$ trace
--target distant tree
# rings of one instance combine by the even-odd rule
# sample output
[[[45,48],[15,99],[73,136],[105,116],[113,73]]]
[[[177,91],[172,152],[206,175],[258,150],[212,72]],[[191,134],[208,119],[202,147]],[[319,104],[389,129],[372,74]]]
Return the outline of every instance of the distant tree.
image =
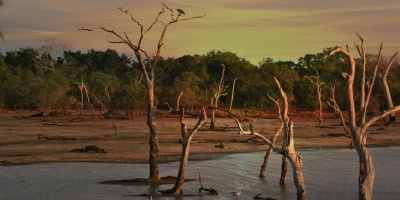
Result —
[[[305,76],[311,83],[315,85],[317,90],[317,94],[319,105],[319,107],[318,114],[315,114],[318,118],[319,123],[318,124],[320,127],[322,124],[323,119],[322,108],[322,90],[321,86],[325,83],[321,81],[320,78],[318,71],[314,68],[312,67],[315,71],[316,75],[310,76]]]
[[[212,109],[211,118],[210,129],[216,128],[215,127],[216,120],[215,117],[215,109],[218,108],[219,102],[221,97],[226,95],[229,93],[225,92],[228,86],[225,85],[224,75],[225,77],[225,66],[226,65],[222,64],[222,73],[220,78],[218,82],[216,82],[214,87],[212,87],[213,93],[213,97],[212,95],[210,105]]]
[[[38,48],[38,52],[41,54],[38,58],[39,62],[38,63],[38,67],[49,70],[54,71],[58,70],[56,68],[57,63],[55,59],[57,56],[61,56],[63,52],[68,50],[71,49],[71,45],[68,43],[61,41],[54,37],[46,37],[46,36],[41,39],[42,40],[40,41],[44,43]]]
[[[112,41],[108,40],[109,43],[118,44],[125,44],[133,50],[138,61],[147,87],[148,107],[147,122],[150,132],[150,175],[149,179],[158,180],[160,179],[158,167],[158,155],[159,151],[158,144],[158,139],[156,125],[154,122],[155,102],[154,95],[155,73],[155,69],[159,60],[161,52],[165,47],[164,40],[165,35],[169,27],[174,24],[180,22],[204,17],[206,15],[187,18],[181,18],[182,13],[177,13],[172,9],[163,4],[162,8],[152,23],[146,28],[136,19],[134,15],[121,8],[118,9],[129,16],[134,24],[138,25],[140,29],[140,36],[136,43],[133,43],[126,32],[122,35],[113,30],[102,27],[97,27],[93,29],[82,28],[77,30],[90,31],[102,30],[113,35],[118,39]],[[163,28],[162,29],[161,35],[158,41],[155,54],[150,54],[143,49],[143,40],[147,33],[157,24],[161,24]],[[165,12],[170,13],[171,18],[165,22],[160,18]]]

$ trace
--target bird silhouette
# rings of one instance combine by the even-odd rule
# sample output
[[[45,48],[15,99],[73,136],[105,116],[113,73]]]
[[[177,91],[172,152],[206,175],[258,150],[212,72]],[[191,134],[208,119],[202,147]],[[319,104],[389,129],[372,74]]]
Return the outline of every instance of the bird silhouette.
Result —
[[[179,15],[185,15],[185,12],[181,9],[177,7],[176,8],[177,12],[178,10]]]

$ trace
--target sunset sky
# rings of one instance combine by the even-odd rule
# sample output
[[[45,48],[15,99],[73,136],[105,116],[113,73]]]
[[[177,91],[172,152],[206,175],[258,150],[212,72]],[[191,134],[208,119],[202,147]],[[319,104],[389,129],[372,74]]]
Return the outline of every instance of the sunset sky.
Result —
[[[133,57],[133,52],[124,44],[109,44],[106,39],[115,39],[109,34],[101,31],[93,32],[87,32],[77,31],[79,27],[90,28],[101,26],[114,30],[120,33],[127,32],[132,40],[136,42],[139,29],[126,14],[120,12],[117,8],[127,9],[147,28],[154,19],[162,7],[161,1],[171,8],[179,7],[186,12],[186,17],[198,16],[206,14],[205,18],[181,22],[171,26],[165,39],[165,46],[173,50],[165,49],[162,53],[162,57],[179,57],[183,55],[205,54],[213,49],[233,52],[257,65],[264,58],[270,57],[276,61],[281,60],[285,61],[290,60],[294,61],[308,53],[312,54],[321,52],[325,48],[337,45],[344,46],[348,44],[356,57],[359,57],[354,47],[354,42],[359,43],[356,32],[363,36],[367,53],[378,54],[380,42],[383,42],[383,55],[390,56],[400,50],[400,1],[396,0],[302,0],[201,0],[81,0],[3,0],[4,5],[0,9],[0,28],[4,36],[4,41],[0,41],[0,50],[3,54],[7,51],[18,50],[23,47],[39,47],[44,36],[55,37],[61,41],[70,43],[73,51],[80,50],[85,52],[89,49],[104,50],[110,48]],[[155,51],[156,43],[160,33],[160,24],[145,38],[145,50],[150,54]]]

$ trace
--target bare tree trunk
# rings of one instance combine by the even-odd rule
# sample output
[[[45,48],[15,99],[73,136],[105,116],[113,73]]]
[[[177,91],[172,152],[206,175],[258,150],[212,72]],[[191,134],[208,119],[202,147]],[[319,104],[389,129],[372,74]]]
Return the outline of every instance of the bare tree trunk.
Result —
[[[362,68],[361,91],[360,108],[360,113],[364,112],[365,108],[366,110],[365,101],[365,94],[366,76],[366,57],[364,49],[364,41],[362,37],[357,33],[356,34],[359,38],[361,42],[361,49],[360,46],[355,44],[356,47],[362,60]],[[364,120],[363,124],[365,122]]]
[[[359,178],[359,198],[360,200],[367,199],[372,199],[373,183],[374,183],[375,171],[372,162],[372,160],[367,147],[366,146],[366,139],[365,135],[366,135],[365,129],[361,129],[357,131],[353,130],[351,131],[356,132],[357,136],[354,140],[355,146],[360,159],[359,161],[360,165]]]
[[[180,118],[182,137],[182,152],[180,162],[179,170],[176,182],[173,188],[165,191],[161,191],[164,193],[171,194],[182,194],[182,187],[184,183],[184,181],[185,173],[188,162],[191,141],[194,135],[202,125],[204,125],[205,122],[207,117],[204,107],[200,116],[199,120],[193,129],[188,134],[187,126],[186,126],[184,109],[182,106],[180,109]]]
[[[288,164],[287,158],[286,156],[282,156],[281,172],[281,174],[279,184],[281,185],[285,185],[286,183],[286,179]]]
[[[282,117],[286,120],[283,121],[284,137],[283,135],[282,149],[284,149],[288,146],[290,141],[289,138],[290,137],[289,132],[290,131],[289,128],[288,123],[289,118],[286,116]],[[288,164],[288,158],[284,155],[282,155],[281,173],[280,180],[280,185],[285,185],[286,183],[286,179]]]
[[[147,85],[148,97],[148,106],[147,119],[147,123],[149,128],[150,134],[149,142],[150,146],[150,155],[149,159],[150,169],[150,175],[149,179],[152,179],[159,180],[160,178],[158,166],[158,156],[159,152],[158,141],[158,135],[156,125],[154,122],[154,114],[155,110],[154,105],[154,88],[153,81],[149,80],[146,80]]]
[[[215,116],[215,109],[212,109],[211,114],[210,129],[214,129],[215,127],[215,121],[216,123]]]
[[[278,136],[282,130],[284,125],[281,114],[281,109],[279,105],[279,99],[276,100],[272,98],[272,97],[268,95],[271,100],[277,105],[278,109],[278,116],[280,120],[281,124],[279,128],[280,129],[277,129],[275,133],[273,139],[272,137],[272,142],[275,146],[276,141]],[[273,150],[271,146],[270,146],[265,155],[263,163],[260,170],[259,177],[265,177],[265,174],[264,176],[268,163],[269,157]]]
[[[81,94],[81,98],[80,109],[79,115],[82,116],[83,106],[84,98],[83,91],[83,87],[79,86],[80,92]]]
[[[230,104],[229,111],[232,111],[233,100],[234,98],[235,87],[236,81],[240,78],[236,77],[233,82],[232,87],[232,91]]]
[[[385,71],[385,72],[382,77],[382,81],[384,88],[384,92],[386,99],[388,107],[388,109],[390,109],[394,107],[390,91],[387,81],[387,76],[391,66],[392,66],[394,60],[398,55],[399,52],[396,52],[392,57]],[[388,117],[390,118],[389,123],[390,124],[395,122],[395,114],[393,113]]]
[[[294,183],[297,189],[297,199],[300,200],[305,200],[306,198],[306,190],[304,182],[304,179],[302,171],[302,163],[301,158],[296,152],[294,147],[293,126],[293,122],[289,120],[288,125],[289,145],[284,149],[287,149],[287,153],[285,154],[290,162],[292,166],[294,179]]]

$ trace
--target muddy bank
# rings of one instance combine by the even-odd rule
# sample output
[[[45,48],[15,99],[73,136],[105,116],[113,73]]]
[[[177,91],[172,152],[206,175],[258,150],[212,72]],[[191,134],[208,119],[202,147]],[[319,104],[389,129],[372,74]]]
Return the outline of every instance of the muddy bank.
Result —
[[[136,117],[115,121],[117,128],[116,134],[112,121],[101,116],[96,116],[93,120],[90,115],[84,116],[60,116],[52,117],[45,114],[37,117],[31,117],[32,113],[0,113],[0,164],[24,164],[50,162],[107,162],[130,163],[148,163],[149,136],[145,117]],[[224,154],[244,152],[265,151],[268,147],[262,141],[249,136],[238,135],[235,122],[229,118],[217,118],[217,129],[210,130],[207,123],[192,139],[190,160],[214,159]],[[345,135],[339,119],[332,117],[324,120],[322,127],[317,127],[318,119],[307,115],[292,116],[294,120],[295,142],[296,148],[348,148],[351,138]],[[179,118],[170,116],[164,117],[156,116],[156,122],[158,127],[160,147],[160,162],[169,162],[179,160],[181,149],[180,136],[181,138]],[[400,145],[400,125],[384,126],[382,122],[372,126],[368,129],[368,146],[383,146]],[[279,126],[279,121],[271,116],[267,117],[253,117],[254,130],[261,132],[267,137],[271,137]],[[95,153],[91,151],[76,151],[88,146],[95,146],[102,149],[101,153]],[[189,128],[194,126],[198,119],[194,118],[186,118]]]

